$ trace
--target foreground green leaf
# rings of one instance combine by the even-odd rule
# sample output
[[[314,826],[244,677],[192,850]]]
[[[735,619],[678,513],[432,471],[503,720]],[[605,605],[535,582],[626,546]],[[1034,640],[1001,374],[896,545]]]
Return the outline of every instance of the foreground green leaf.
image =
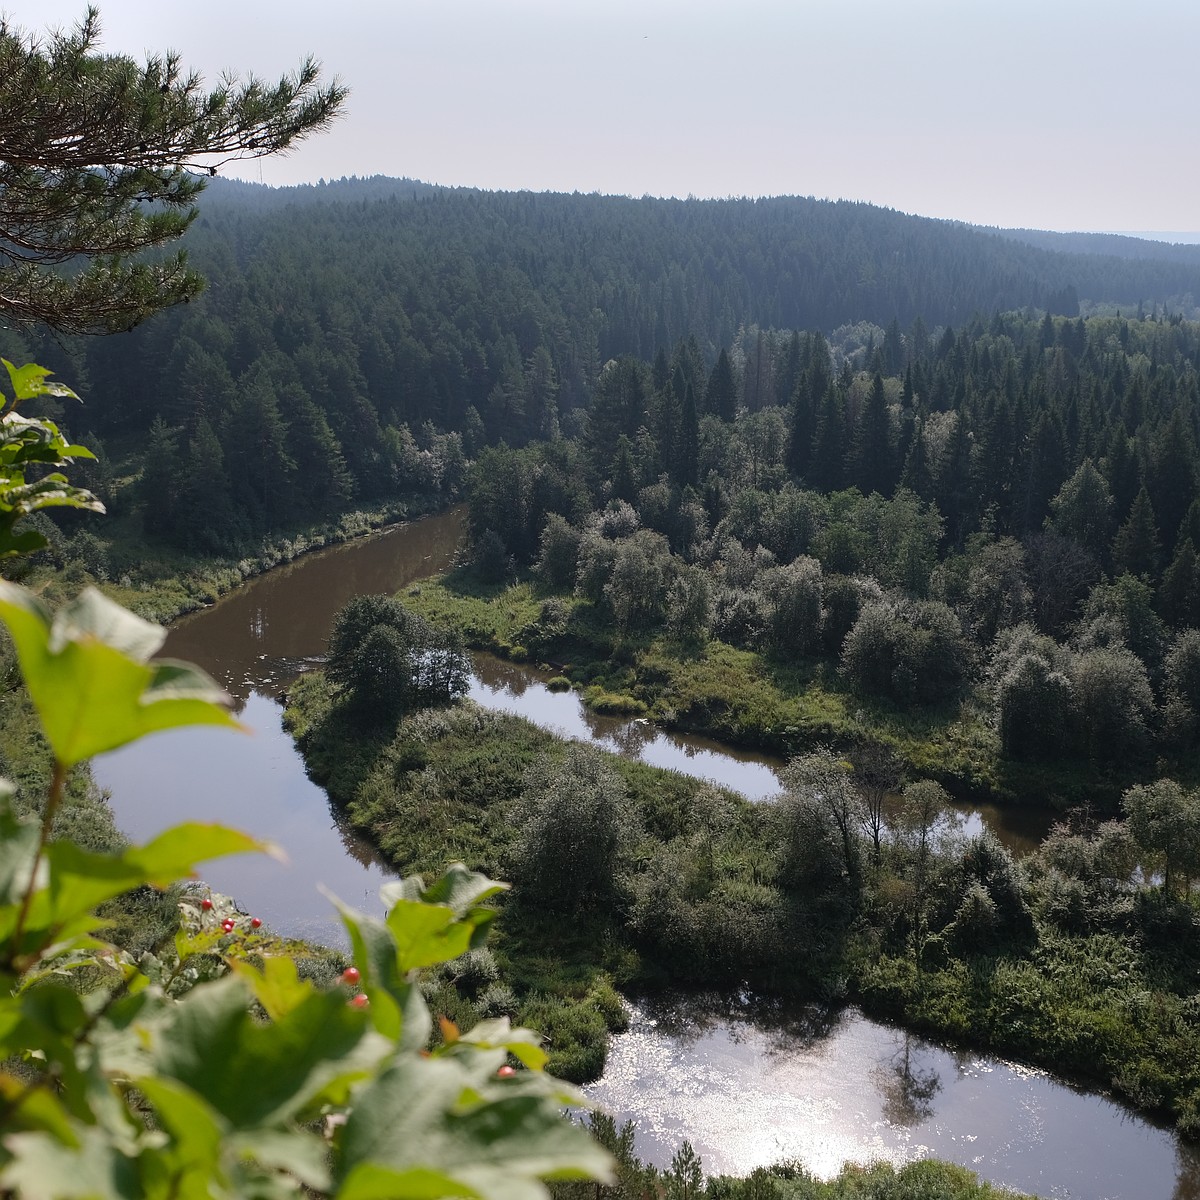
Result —
[[[161,646],[166,631],[128,612],[91,587],[53,615],[34,595],[13,584],[0,580],[0,615],[12,634],[27,686],[57,760],[66,767],[123,745],[150,732],[201,723],[241,729],[227,710],[228,698],[219,686],[199,668],[169,660],[150,661],[150,656]]]
[[[524,1072],[509,1080],[495,1078],[504,1055],[479,1051],[468,1060],[408,1058],[395,1062],[362,1092],[344,1130],[338,1171],[340,1200],[368,1200],[388,1194],[387,1185],[403,1189],[393,1194],[428,1200],[435,1195],[479,1196],[488,1200],[543,1200],[548,1193],[541,1179],[611,1179],[609,1159],[583,1129],[563,1119],[560,1105],[581,1099],[576,1092],[540,1074]],[[390,1185],[379,1168],[392,1175]]]

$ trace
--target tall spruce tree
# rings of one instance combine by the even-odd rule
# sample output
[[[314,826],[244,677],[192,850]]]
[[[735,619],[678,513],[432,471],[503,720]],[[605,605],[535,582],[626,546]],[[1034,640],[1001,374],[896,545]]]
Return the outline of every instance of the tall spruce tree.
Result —
[[[882,376],[877,371],[873,378],[871,389],[861,409],[855,431],[852,453],[851,480],[865,495],[875,492],[886,497],[890,495],[894,485],[892,455],[890,436],[890,420]]]
[[[1114,568],[1118,573],[1127,574],[1153,581],[1157,574],[1161,557],[1161,546],[1155,514],[1148,491],[1143,487],[1136,497],[1129,516],[1119,529],[1113,542],[1112,557]]]
[[[724,421],[732,422],[736,416],[737,404],[737,388],[731,363],[726,350],[722,348],[707,382],[705,401],[706,411],[714,414]]]

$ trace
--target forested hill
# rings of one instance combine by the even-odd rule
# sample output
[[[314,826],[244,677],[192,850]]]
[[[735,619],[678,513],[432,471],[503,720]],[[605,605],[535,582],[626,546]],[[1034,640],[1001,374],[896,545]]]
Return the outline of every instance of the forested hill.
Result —
[[[1076,316],[1076,298],[1187,313],[1200,293],[1200,264],[1055,253],[960,224],[913,217],[869,205],[798,198],[709,201],[476,191],[373,178],[283,190],[214,180],[187,241],[194,263],[210,277],[210,291],[196,304],[87,354],[101,378],[118,373],[124,417],[141,424],[144,407],[160,410],[163,392],[174,392],[191,343],[211,353],[236,376],[269,350],[293,360],[299,351],[354,360],[318,373],[361,384],[373,407],[393,419],[459,429],[470,406],[483,413],[494,388],[511,389],[539,347],[548,354],[568,408],[585,404],[601,364],[625,353],[649,359],[691,335],[708,362],[745,327],[833,331],[846,323],[960,325],[976,315],[1030,307]],[[131,350],[143,362],[165,365],[166,375],[123,378]]]
[[[444,251],[451,260],[462,254],[532,285],[567,316],[600,308],[606,317],[596,330],[602,358],[622,353],[652,354],[692,332],[707,352],[731,341],[739,325],[830,330],[847,322],[955,324],[981,313],[1032,307],[1074,317],[1076,300],[1189,309],[1200,296],[1200,250],[1113,236],[985,230],[953,222],[911,216],[866,204],[799,197],[714,200],[682,200],[554,193],[499,193],[375,177],[282,189],[220,181],[205,195],[202,227],[223,240],[236,213],[253,212],[270,221],[278,237],[306,246],[318,239],[328,245],[331,225],[339,231],[333,243],[350,269],[379,258],[409,282],[414,259],[394,248]],[[198,230],[193,251],[203,258],[205,237]]]
[[[1124,234],[1075,232],[1067,233],[1025,229],[980,230],[983,232],[994,232],[1003,237],[1032,246],[1079,256],[1144,260],[1175,263],[1191,268],[1200,268],[1200,244],[1152,240]]]
[[[0,352],[12,360],[43,362],[88,399],[74,434],[93,434],[131,476],[145,462],[169,464],[161,493],[146,509],[146,528],[197,548],[234,545],[280,523],[320,517],[336,504],[455,484],[465,458],[502,439],[511,445],[580,431],[604,363],[628,355],[648,361],[685,343],[697,378],[728,348],[750,409],[793,398],[764,387],[775,330],[828,331],[835,366],[871,367],[877,349],[886,373],[902,370],[943,326],[961,330],[978,316],[1030,308],[1071,315],[1078,299],[1187,315],[1200,291],[1200,264],[1055,252],[964,225],[913,217],[863,204],[797,198],[685,201],[572,194],[494,193],[373,177],[284,190],[214,179],[186,241],[193,261],[210,283],[202,297],[122,336],[63,344],[0,331]]]

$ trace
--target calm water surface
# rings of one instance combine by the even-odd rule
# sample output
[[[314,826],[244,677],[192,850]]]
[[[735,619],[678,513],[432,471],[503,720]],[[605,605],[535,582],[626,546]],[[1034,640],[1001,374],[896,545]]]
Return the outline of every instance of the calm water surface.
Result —
[[[678,1005],[635,1005],[630,1032],[613,1040],[605,1076],[586,1090],[603,1108],[636,1122],[638,1150],[645,1159],[665,1166],[684,1137],[691,1141],[708,1173],[742,1173],[785,1159],[797,1159],[823,1178],[836,1174],[847,1161],[885,1160],[897,1166],[930,1155],[963,1164],[994,1183],[1041,1196],[1085,1200],[1192,1200],[1200,1195],[1200,1156],[1170,1133],[1132,1115],[1121,1106],[1096,1095],[1075,1091],[1041,1072],[968,1052],[947,1050],[847,1009],[835,1014],[816,1009],[783,1017],[745,1004],[710,1008],[692,998]]]
[[[371,850],[332,816],[326,793],[308,779],[290,736],[282,729],[282,690],[301,670],[324,654],[333,615],[355,594],[389,593],[450,566],[463,527],[461,510],[401,526],[349,544],[310,554],[253,580],[214,605],[182,619],[172,627],[163,653],[200,664],[232,694],[250,734],[240,737],[221,730],[191,729],[158,734],[94,762],[98,782],[110,792],[119,827],[139,840],[183,819],[202,819],[228,824],[274,841],[287,857],[283,863],[258,855],[218,860],[205,868],[206,880],[282,933],[341,944],[342,928],[318,884],[365,911],[382,911],[376,893],[390,876],[376,861]]]
[[[898,1163],[930,1152],[962,1163],[999,1182],[1054,1197],[1200,1200],[1197,1157],[1173,1137],[1100,1097],[1077,1092],[1043,1075],[976,1056],[950,1053],[855,1014],[777,1017],[744,1007],[714,1011],[692,1002],[676,1008],[637,1008],[631,1033],[614,1039],[609,1069],[592,1092],[607,1108],[638,1120],[643,1154],[662,1163],[685,1135],[698,1147],[708,1171],[744,1172],[787,1155],[800,1158],[814,1171],[833,1174],[844,1161],[882,1157]],[[119,826],[138,840],[182,819],[217,820],[271,839],[288,855],[286,864],[261,856],[239,856],[207,867],[207,881],[281,932],[342,943],[341,930],[318,884],[367,911],[379,911],[377,888],[388,877],[366,846],[337,824],[323,790],[312,784],[281,722],[283,689],[298,672],[323,656],[333,615],[352,595],[391,592],[449,566],[462,530],[461,511],[427,519],[303,558],[260,578],[172,628],[165,653],[202,664],[236,698],[248,735],[201,729],[159,734],[95,761],[97,778],[109,790]],[[707,742],[588,713],[573,693],[551,693],[539,672],[486,658],[478,659],[470,693],[483,706],[519,713],[549,728],[737,789],[755,800],[776,792],[775,762]],[[1049,819],[1038,813],[973,809],[961,814],[968,830],[988,822],[1015,851],[1029,848],[1043,836]]]

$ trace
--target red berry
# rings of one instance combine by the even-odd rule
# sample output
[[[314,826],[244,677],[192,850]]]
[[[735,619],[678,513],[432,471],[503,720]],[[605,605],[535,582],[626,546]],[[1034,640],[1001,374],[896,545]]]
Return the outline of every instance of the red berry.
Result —
[[[360,1010],[367,1008],[370,1002],[368,996],[363,993],[358,993],[350,999],[349,1004],[353,1007]]]
[[[201,900],[201,908],[205,911],[211,910],[213,903],[210,897],[206,897]]]
[[[259,928],[262,924],[261,919],[257,917],[253,917],[250,922],[251,927],[255,929]]]
[[[510,1065],[506,1064],[498,1068],[497,1075],[502,1078],[506,1078],[514,1076],[516,1073],[515,1069]]]
[[[222,923],[222,927],[226,933],[232,932],[235,927],[235,923],[232,919],[227,919]]]
[[[354,985],[358,983],[360,979],[360,971],[355,967],[352,966],[345,969],[342,975],[342,980],[345,984]]]

